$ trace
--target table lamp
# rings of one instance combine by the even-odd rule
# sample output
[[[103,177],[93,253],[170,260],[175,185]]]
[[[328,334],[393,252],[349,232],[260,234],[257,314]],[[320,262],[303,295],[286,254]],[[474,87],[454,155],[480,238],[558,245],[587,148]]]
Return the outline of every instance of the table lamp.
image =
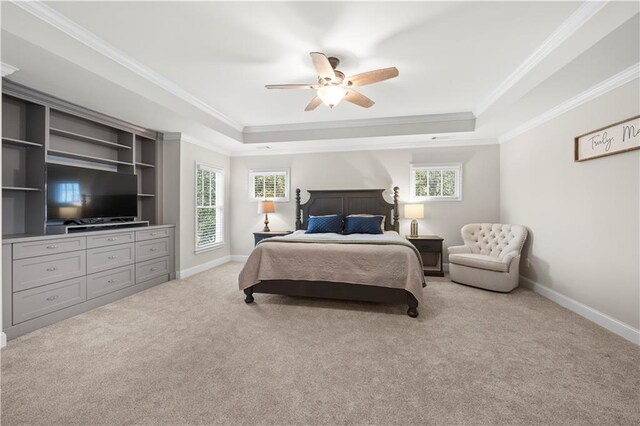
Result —
[[[412,219],[410,236],[414,237],[418,236],[418,224],[417,219],[424,219],[424,204],[406,204],[404,207],[404,217],[408,219]]]
[[[268,226],[269,221],[268,217],[268,213],[274,213],[275,211],[275,205],[273,201],[260,201],[258,204],[258,214],[265,214],[264,227],[263,232],[270,232],[270,230]]]

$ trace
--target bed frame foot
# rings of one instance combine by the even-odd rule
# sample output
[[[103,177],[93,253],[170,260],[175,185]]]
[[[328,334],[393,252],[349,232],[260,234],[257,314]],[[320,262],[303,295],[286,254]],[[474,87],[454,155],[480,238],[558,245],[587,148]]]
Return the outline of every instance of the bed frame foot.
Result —
[[[409,307],[407,311],[407,315],[412,318],[416,318],[419,314],[417,309],[418,305],[418,302],[416,298],[411,293],[407,292],[407,303]]]
[[[245,303],[249,304],[254,302],[253,291],[253,289],[252,288],[243,289],[246,296],[245,301]]]

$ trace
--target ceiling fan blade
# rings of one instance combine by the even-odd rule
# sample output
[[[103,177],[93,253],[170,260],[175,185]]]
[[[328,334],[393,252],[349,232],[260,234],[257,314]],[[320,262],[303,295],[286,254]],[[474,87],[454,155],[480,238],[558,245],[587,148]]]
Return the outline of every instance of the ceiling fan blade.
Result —
[[[311,100],[307,106],[306,105],[305,111],[312,111],[316,109],[322,102],[321,98],[317,96]]]
[[[317,89],[319,86],[311,84],[276,84],[274,85],[266,85],[265,87],[268,89]]]
[[[315,68],[320,78],[329,81],[335,79],[335,74],[334,70],[325,54],[318,52],[311,52],[310,54]]]
[[[394,67],[379,69],[358,74],[348,78],[349,86],[358,87],[367,85],[375,83],[389,79],[397,77],[399,73],[398,69]]]
[[[369,108],[375,104],[375,102],[363,95],[353,90],[349,89],[345,95],[344,100],[365,108]]]
[[[353,104],[355,104],[364,108],[371,108],[375,102],[368,98],[364,95],[353,90],[349,89],[344,97],[344,100]]]

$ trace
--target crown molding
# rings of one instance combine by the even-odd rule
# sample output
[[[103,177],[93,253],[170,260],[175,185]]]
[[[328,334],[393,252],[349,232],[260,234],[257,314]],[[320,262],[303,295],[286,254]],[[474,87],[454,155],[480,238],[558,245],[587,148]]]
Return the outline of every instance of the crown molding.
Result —
[[[2,62],[0,63],[1,67],[1,77],[6,77],[20,70],[18,68],[8,64]]]
[[[456,113],[452,113],[421,115],[376,118],[317,122],[311,122],[257,126],[246,126],[243,131],[245,134],[254,133],[279,132],[316,130],[341,129],[359,127],[386,126],[391,125],[409,125],[464,120],[474,120],[476,116],[471,112],[460,112]]]
[[[586,1],[570,16],[529,56],[486,98],[482,101],[474,111],[475,116],[478,117],[490,107],[510,89],[523,78],[546,57],[562,44],[572,35],[594,16],[607,4],[609,0],[600,0],[596,1]]]
[[[222,148],[193,137],[187,134],[182,133],[180,139],[181,141],[189,143],[204,148],[208,150],[225,156],[230,157],[232,153],[229,151]]]
[[[14,4],[29,13],[106,57],[112,60],[150,82],[211,116],[241,133],[243,126],[177,85],[118,49],[99,37],[42,2],[42,1],[31,1],[9,0]]]
[[[497,139],[475,139],[453,140],[425,140],[409,142],[391,142],[384,140],[373,142],[365,142],[356,144],[333,146],[325,146],[317,144],[295,147],[276,148],[260,149],[264,146],[254,146],[255,150],[232,151],[231,156],[234,157],[270,156],[277,155],[293,155],[319,153],[344,152],[405,149],[438,148],[490,145],[498,145]]]
[[[502,143],[506,142],[569,111],[601,96],[608,92],[636,79],[640,78],[640,63],[636,63],[619,73],[597,84],[585,91],[538,116],[511,130],[499,137],[499,142]]]

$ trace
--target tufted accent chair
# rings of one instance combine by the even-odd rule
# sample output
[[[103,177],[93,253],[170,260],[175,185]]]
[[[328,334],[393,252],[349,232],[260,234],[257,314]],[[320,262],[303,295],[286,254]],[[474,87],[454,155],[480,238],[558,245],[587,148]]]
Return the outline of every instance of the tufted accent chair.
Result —
[[[476,224],[465,225],[460,232],[466,245],[449,247],[449,271],[452,281],[459,283],[501,292],[509,292],[518,286],[520,254],[528,233],[525,227],[520,225],[498,224]]]

